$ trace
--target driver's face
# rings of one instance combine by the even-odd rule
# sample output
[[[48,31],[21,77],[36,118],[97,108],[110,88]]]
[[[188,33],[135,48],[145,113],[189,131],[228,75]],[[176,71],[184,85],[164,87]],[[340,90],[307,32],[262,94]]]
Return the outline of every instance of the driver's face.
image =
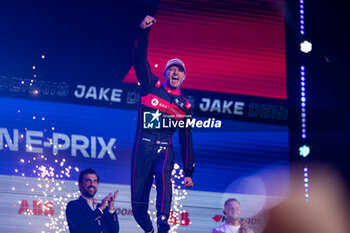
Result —
[[[181,85],[184,79],[185,79],[185,75],[184,71],[181,66],[177,65],[171,65],[164,73],[164,77],[166,81],[166,85],[171,88],[174,89],[178,89]]]

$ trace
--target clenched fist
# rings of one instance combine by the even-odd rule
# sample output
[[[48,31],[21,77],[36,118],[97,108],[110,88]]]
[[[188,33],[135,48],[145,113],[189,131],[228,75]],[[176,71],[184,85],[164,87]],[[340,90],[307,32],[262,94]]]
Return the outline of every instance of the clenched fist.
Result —
[[[147,15],[144,19],[139,26],[143,29],[145,29],[152,26],[155,22],[156,24],[156,20],[154,19],[155,18],[149,15]]]
[[[192,188],[193,186],[193,182],[191,177],[185,177],[184,180],[184,187],[188,188]]]

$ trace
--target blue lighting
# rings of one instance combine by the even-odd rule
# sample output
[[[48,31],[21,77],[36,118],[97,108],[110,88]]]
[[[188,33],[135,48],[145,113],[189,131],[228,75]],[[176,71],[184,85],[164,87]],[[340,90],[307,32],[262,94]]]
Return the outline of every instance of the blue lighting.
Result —
[[[304,141],[306,138],[306,89],[305,84],[306,86],[305,79],[305,66],[301,66],[300,68],[301,70],[300,74],[301,88],[301,94],[300,92],[301,98],[301,125],[302,127],[301,132],[301,136]],[[300,33],[301,35],[305,35],[305,30],[304,12],[305,14],[304,0],[300,0],[299,10],[300,22]],[[308,185],[309,180],[308,176],[309,176],[307,167],[304,167],[304,182],[305,200],[308,204],[309,200],[309,183]],[[304,157],[307,157],[311,149],[305,145],[302,147],[305,147],[299,154]],[[307,53],[309,49],[304,49],[303,46],[305,47],[307,44],[305,40],[300,46],[302,51]],[[306,152],[306,146],[308,149]],[[301,147],[300,146],[299,151]]]

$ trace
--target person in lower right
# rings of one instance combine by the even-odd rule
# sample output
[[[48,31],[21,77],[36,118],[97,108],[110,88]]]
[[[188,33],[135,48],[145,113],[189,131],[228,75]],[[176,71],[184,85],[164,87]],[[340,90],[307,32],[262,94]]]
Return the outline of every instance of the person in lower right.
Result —
[[[229,198],[231,199],[226,200],[224,206],[224,210],[223,212],[225,216],[225,224],[222,225],[217,227],[212,230],[212,233],[254,233],[253,230],[248,228],[248,222],[245,218],[245,220],[241,220],[241,216],[242,212],[240,207],[240,203],[237,199],[233,198]]]

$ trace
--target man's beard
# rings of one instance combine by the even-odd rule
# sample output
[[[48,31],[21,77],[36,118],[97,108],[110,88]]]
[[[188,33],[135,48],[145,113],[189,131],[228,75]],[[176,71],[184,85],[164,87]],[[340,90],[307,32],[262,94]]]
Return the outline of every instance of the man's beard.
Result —
[[[89,187],[88,189],[83,189],[83,196],[88,197],[86,198],[90,198],[94,197],[94,196],[96,193],[97,192],[95,188],[93,193],[89,192],[89,189],[88,191]]]

